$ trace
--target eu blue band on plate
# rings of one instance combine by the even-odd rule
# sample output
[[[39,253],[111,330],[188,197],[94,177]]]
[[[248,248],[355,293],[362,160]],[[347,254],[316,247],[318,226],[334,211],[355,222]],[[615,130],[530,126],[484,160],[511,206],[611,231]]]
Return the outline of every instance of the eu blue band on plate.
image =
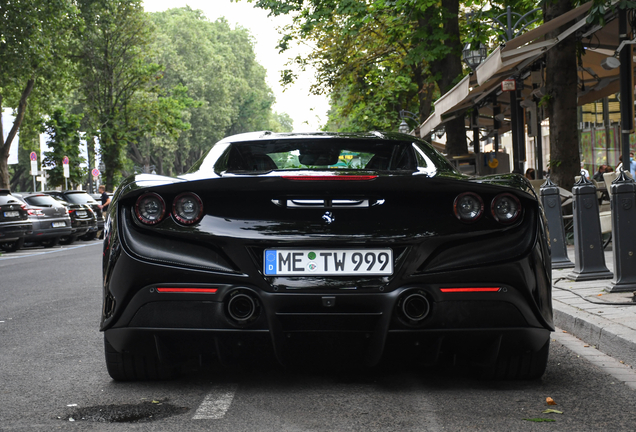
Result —
[[[277,254],[275,250],[269,250],[265,252],[265,274],[268,275],[276,275],[276,269],[277,265],[276,264]]]

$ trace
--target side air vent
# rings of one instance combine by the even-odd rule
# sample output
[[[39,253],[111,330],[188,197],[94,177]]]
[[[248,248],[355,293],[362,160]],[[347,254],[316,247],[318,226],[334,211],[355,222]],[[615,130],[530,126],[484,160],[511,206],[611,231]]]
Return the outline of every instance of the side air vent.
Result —
[[[294,209],[305,208],[368,208],[370,207],[384,204],[385,199],[309,199],[296,198],[292,199],[273,199],[272,202],[276,205],[281,207]]]

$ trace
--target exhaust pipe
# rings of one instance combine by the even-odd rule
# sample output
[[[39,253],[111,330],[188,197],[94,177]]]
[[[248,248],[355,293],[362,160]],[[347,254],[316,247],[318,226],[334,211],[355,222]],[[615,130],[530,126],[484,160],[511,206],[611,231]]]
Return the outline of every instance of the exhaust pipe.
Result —
[[[255,320],[258,316],[259,307],[258,300],[251,295],[241,290],[237,290],[230,294],[226,306],[226,312],[232,320],[241,325],[247,324]]]
[[[430,304],[424,293],[421,291],[413,291],[405,294],[398,303],[398,310],[401,316],[411,325],[416,325],[421,323],[428,315],[430,311]]]

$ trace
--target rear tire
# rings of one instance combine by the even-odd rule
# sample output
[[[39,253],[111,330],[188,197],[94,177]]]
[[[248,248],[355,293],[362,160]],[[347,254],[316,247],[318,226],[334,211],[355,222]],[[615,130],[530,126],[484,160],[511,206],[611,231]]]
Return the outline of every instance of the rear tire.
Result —
[[[59,242],[64,245],[69,245],[73,243],[77,240],[77,236],[73,235],[70,236],[61,238]]]
[[[109,374],[113,380],[120,381],[153,380],[167,380],[175,377],[175,369],[160,362],[156,353],[144,356],[125,353],[120,353],[114,349],[104,336],[105,357],[107,369]]]
[[[17,240],[14,242],[2,244],[2,249],[6,251],[7,252],[14,252],[20,249],[24,246],[25,240],[24,238]]]
[[[97,232],[90,232],[80,237],[80,238],[85,241],[89,241],[94,240],[97,236]]]
[[[488,366],[482,370],[482,377],[489,380],[535,380],[542,377],[546,369],[549,355],[550,339],[548,339],[544,346],[537,352],[524,352],[500,353],[494,365]]]
[[[42,240],[41,245],[46,248],[50,248],[55,246],[59,243],[60,239],[59,237],[55,237],[43,241]]]

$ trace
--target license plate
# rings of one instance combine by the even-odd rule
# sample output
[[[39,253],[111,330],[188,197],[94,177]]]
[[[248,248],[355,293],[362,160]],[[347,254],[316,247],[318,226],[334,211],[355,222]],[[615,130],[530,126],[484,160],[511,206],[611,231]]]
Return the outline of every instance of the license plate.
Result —
[[[80,211],[76,211],[76,215],[81,217],[85,217],[87,213],[85,212],[87,211],[82,210]]]
[[[4,212],[4,217],[17,217],[19,216],[19,212],[17,211],[7,211],[9,212]]]
[[[336,249],[322,250],[318,249],[310,250],[281,249],[275,250],[271,249],[265,250],[264,259],[264,275],[322,276],[371,275],[393,275],[393,257],[391,248],[383,248],[381,249]]]
[[[65,222],[53,222],[52,225],[54,227],[62,227],[66,226]]]

